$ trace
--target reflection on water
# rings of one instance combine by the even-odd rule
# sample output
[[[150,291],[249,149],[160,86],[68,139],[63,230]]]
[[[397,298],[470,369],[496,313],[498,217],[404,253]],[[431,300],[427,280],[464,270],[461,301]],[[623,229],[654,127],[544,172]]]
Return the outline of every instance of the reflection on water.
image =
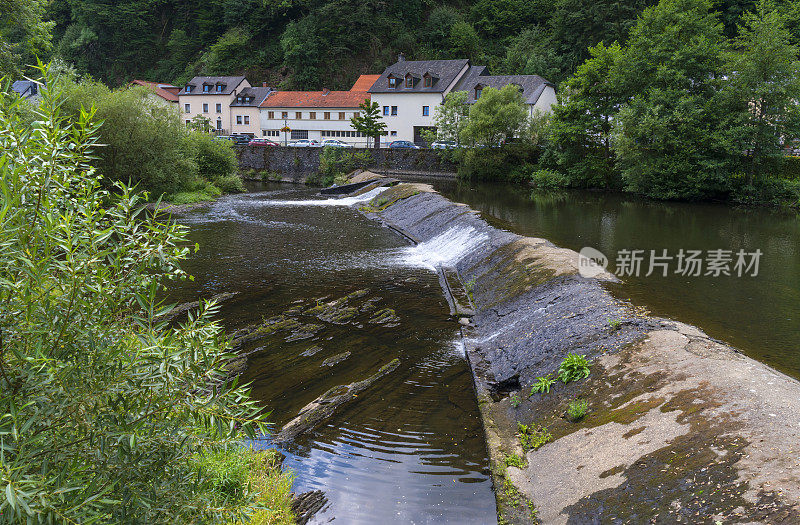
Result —
[[[272,184],[255,186],[256,192],[226,198],[181,220],[191,226],[191,239],[202,247],[184,266],[195,278],[172,291],[173,301],[193,300],[225,291],[239,291],[235,299],[223,304],[221,315],[228,332],[292,310],[302,312],[363,289],[363,295],[349,303],[348,317],[329,322],[304,314],[296,319],[322,326],[305,339],[279,332],[245,344],[243,352],[254,350],[243,379],[253,382],[253,395],[272,411],[270,418],[278,427],[294,417],[303,406],[333,386],[364,379],[392,359],[399,358],[402,366],[362,393],[324,425],[287,446],[287,466],[297,473],[296,491],[324,489],[331,505],[315,519],[321,523],[335,517],[337,523],[495,523],[495,508],[481,426],[469,373],[460,346],[454,343],[457,331],[431,266],[449,252],[421,254],[396,235],[338,202],[316,197],[312,191],[288,185]],[[376,323],[373,314],[387,308],[393,309],[400,323]],[[323,360],[350,351],[349,357],[331,366],[322,366]]]
[[[763,252],[758,277],[688,277],[675,275],[673,266],[667,278],[657,272],[649,277],[625,277],[625,283],[612,287],[615,294],[649,308],[655,313],[699,326],[710,335],[734,345],[746,353],[796,377],[800,377],[800,215],[761,209],[741,209],[715,204],[665,203],[640,200],[629,196],[575,192],[535,195],[518,186],[437,182],[434,186],[445,195],[481,211],[498,226],[526,236],[544,237],[556,244],[576,250],[589,246],[600,250],[613,262],[619,249],[637,249],[676,252],[681,248],[699,250],[725,249]]]

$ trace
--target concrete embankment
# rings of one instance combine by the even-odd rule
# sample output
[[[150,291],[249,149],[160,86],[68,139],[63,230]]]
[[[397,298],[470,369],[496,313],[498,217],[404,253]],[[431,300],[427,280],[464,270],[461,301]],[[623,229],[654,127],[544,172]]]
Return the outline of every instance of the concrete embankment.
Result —
[[[526,238],[493,228],[468,207],[453,203],[423,185],[395,184],[360,209],[429,250],[445,277],[445,289],[460,287],[460,302],[469,302],[473,315],[462,331],[483,418],[500,519],[508,523],[800,523],[800,383],[711,338],[692,326],[654,317],[632,305],[613,298],[606,288],[614,276],[604,274],[590,280],[577,274],[578,254],[540,239]],[[567,383],[554,382],[548,393],[530,393],[539,377],[556,377],[560,362],[570,353],[585,355],[591,363],[589,378]],[[567,416],[570,401],[585,400],[587,412],[581,419]]]

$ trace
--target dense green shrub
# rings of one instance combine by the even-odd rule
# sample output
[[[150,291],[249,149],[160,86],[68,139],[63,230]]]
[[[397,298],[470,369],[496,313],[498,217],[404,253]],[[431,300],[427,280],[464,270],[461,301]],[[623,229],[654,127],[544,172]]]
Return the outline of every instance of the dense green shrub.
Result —
[[[557,171],[545,169],[540,169],[533,172],[530,176],[531,185],[536,189],[545,190],[553,190],[567,188],[571,186],[569,177]]]
[[[186,277],[178,264],[189,252],[185,229],[158,215],[145,215],[140,198],[121,182],[111,194],[101,188],[101,180],[89,162],[90,154],[100,146],[91,113],[81,112],[70,123],[59,117],[60,94],[44,90],[40,118],[28,128],[0,103],[0,291],[0,434],[3,438],[0,520],[7,523],[193,523],[233,520],[256,503],[256,495],[248,491],[235,507],[219,507],[193,460],[198,454],[225,449],[265,431],[258,407],[249,398],[249,390],[228,380],[225,365],[233,356],[219,324],[210,320],[217,308],[205,304],[182,325],[173,327],[160,320],[159,294],[168,281]]]
[[[320,164],[318,177],[310,177],[307,183],[316,185],[329,186],[335,182],[339,184],[346,183],[344,176],[356,169],[365,168],[371,163],[372,159],[370,152],[367,150],[342,148],[338,147],[323,147],[320,153]]]
[[[238,167],[236,154],[230,141],[224,140],[216,140],[213,135],[194,132],[189,135],[195,155],[199,175],[205,179],[215,183],[218,179],[226,177],[234,173]]]

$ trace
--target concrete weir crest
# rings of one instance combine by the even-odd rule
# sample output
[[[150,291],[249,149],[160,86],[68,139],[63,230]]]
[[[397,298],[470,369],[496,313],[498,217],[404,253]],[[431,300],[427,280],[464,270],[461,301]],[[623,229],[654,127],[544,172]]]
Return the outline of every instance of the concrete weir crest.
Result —
[[[541,239],[523,237],[492,227],[470,208],[447,200],[425,184],[396,183],[357,205],[360,211],[417,243],[410,256],[424,257],[438,273],[454,317],[461,321],[465,352],[472,371],[489,454],[499,521],[506,523],[800,523],[800,383],[685,324],[651,316],[646,310],[613,298],[606,284],[617,280],[605,271],[589,279],[578,274],[578,254]],[[591,363],[589,378],[567,383],[555,382],[547,393],[530,392],[538,377],[556,377],[561,362],[569,354],[585,355]],[[380,187],[382,177],[365,171],[352,178],[351,183],[373,182],[368,188]],[[567,407],[574,400],[586,401],[586,416],[573,421]]]

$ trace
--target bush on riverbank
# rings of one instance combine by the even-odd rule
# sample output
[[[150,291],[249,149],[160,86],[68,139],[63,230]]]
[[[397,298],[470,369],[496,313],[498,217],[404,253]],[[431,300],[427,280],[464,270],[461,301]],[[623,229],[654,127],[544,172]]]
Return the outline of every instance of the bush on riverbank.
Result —
[[[73,119],[78,119],[82,108],[95,108],[95,121],[103,123],[98,132],[100,146],[94,149],[96,167],[104,178],[104,186],[109,187],[115,182],[122,182],[150,192],[152,197],[163,196],[171,201],[177,195],[193,193],[193,198],[199,200],[213,198],[217,191],[208,187],[210,183],[224,192],[245,191],[240,181],[233,180],[237,166],[236,155],[229,141],[215,141],[211,135],[188,130],[181,120],[176,106],[157,99],[149,90],[138,85],[112,90],[100,83],[89,80],[77,81],[65,77],[61,82],[64,90],[63,113]],[[209,191],[198,191],[198,187],[204,187]]]
[[[190,253],[185,229],[155,214],[144,214],[139,197],[121,182],[108,192],[90,162],[99,140],[92,113],[83,111],[69,119],[61,118],[61,88],[49,78],[36,123],[27,126],[0,102],[0,246],[0,341],[3,347],[0,356],[0,432],[3,436],[2,519],[10,523],[193,523],[231,521],[258,510],[260,495],[248,490],[232,507],[219,506],[213,482],[197,473],[196,458],[201,454],[218,454],[266,431],[259,407],[249,397],[249,389],[227,379],[226,365],[233,357],[220,325],[210,319],[217,308],[204,304],[197,315],[174,327],[159,320],[162,306],[157,298],[166,282],[187,277],[178,264]],[[285,492],[276,491],[276,497],[285,504]]]
[[[335,183],[340,185],[348,183],[345,176],[354,170],[366,168],[372,160],[369,150],[354,150],[346,148],[325,146],[320,152],[320,163],[318,172],[313,176],[307,177],[307,184],[326,187]]]

